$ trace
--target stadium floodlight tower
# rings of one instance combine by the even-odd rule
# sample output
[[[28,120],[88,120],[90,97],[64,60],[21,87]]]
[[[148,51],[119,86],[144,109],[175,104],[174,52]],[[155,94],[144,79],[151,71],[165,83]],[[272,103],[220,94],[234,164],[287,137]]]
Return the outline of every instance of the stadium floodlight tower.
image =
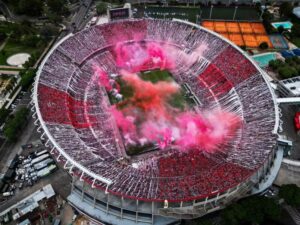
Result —
[[[277,131],[279,122],[278,109],[272,92],[263,72],[251,59],[232,43],[217,34],[197,25],[182,20],[128,19],[90,27],[75,34],[70,34],[55,45],[42,62],[36,77],[33,98],[35,123],[41,133],[41,139],[60,164],[72,174],[72,190],[68,200],[72,206],[92,219],[111,224],[174,224],[181,219],[193,219],[223,208],[233,201],[266,189],[272,182],[279,169],[282,152],[276,149]],[[155,103],[164,119],[148,121],[155,112],[153,108],[145,108],[145,101],[152,102],[154,95],[161,100]],[[192,134],[200,139],[195,138],[187,146],[187,130],[197,128],[200,122],[202,127]],[[237,125],[228,133],[228,127],[232,127],[232,123],[225,123],[229,115],[235,115]],[[178,108],[171,100],[171,92],[178,94],[177,99],[183,99]],[[197,115],[201,115],[209,121],[213,118],[219,118],[217,122],[207,125],[206,119],[199,121]],[[150,135],[146,133],[158,124],[165,124]],[[221,129],[227,136],[214,131],[220,124],[227,129]],[[146,87],[159,93],[149,96]],[[146,81],[150,76],[164,81]],[[135,94],[139,92],[147,96],[146,100]],[[226,117],[216,115],[216,112],[226,112]],[[139,147],[132,148],[133,143],[139,143]],[[162,114],[169,106],[167,115]],[[164,93],[167,86],[170,93]],[[206,134],[209,140],[202,140]],[[128,126],[120,125],[125,121]],[[135,84],[144,84],[143,88]],[[181,122],[189,120],[186,124]]]

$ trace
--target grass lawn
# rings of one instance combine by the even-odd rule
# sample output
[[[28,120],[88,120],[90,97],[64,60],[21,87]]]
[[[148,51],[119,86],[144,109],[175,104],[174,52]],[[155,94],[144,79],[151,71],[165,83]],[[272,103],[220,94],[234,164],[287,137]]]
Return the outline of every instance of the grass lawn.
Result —
[[[44,48],[37,48],[31,47],[24,45],[21,43],[16,43],[10,40],[9,40],[4,47],[0,52],[0,65],[7,65],[7,61],[6,63],[7,58],[15,54],[20,53],[27,53],[31,55],[35,54],[38,56],[42,53],[43,49]]]
[[[140,77],[144,80],[147,81],[151,81],[153,83],[157,83],[159,81],[173,81],[172,75],[167,71],[166,70],[160,71],[162,70],[155,70],[151,71],[145,71],[140,73]]]

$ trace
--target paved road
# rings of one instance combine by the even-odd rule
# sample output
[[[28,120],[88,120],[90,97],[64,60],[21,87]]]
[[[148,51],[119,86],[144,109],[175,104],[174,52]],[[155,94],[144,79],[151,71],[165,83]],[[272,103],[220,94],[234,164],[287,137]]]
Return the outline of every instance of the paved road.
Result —
[[[1,174],[5,173],[10,162],[15,156],[15,155],[21,151],[21,145],[25,144],[32,139],[38,140],[40,135],[36,132],[34,123],[34,119],[30,116],[30,117],[27,124],[20,135],[19,139],[14,143],[10,143],[6,142],[0,149],[0,174]],[[23,96],[21,100],[17,106],[15,110],[16,110],[22,107],[26,107],[29,103],[31,101],[30,97],[30,93],[29,92]]]
[[[34,134],[35,126],[33,123],[34,121],[30,116],[30,118],[27,124],[16,143],[10,143],[6,142],[2,147],[0,150],[0,173],[3,174],[5,173],[11,161],[15,156],[17,153],[21,152],[21,145],[23,145],[27,143],[28,141],[32,136],[32,135],[36,135],[38,134]]]

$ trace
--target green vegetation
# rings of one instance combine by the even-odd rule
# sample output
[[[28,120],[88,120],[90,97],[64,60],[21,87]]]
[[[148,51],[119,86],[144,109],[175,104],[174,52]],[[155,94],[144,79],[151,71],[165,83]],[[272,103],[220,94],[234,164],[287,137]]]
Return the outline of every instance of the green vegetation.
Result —
[[[259,46],[260,49],[264,50],[269,48],[268,43],[266,42],[262,42]]]
[[[97,14],[100,15],[105,14],[107,9],[107,4],[102,2],[98,3],[96,6]]]
[[[6,123],[4,127],[4,134],[7,139],[12,142],[17,140],[19,134],[27,119],[27,117],[29,114],[29,109],[28,109],[24,107],[24,108],[19,109],[15,114],[15,115],[10,118],[9,119]]]
[[[52,13],[61,14],[67,14],[69,13],[67,8],[66,5],[66,1],[64,0],[47,0],[46,2],[49,9]]]
[[[22,71],[20,73],[21,78],[20,85],[22,86],[23,90],[27,90],[33,82],[34,80],[35,74],[36,76],[36,71],[32,69],[28,69],[30,70]]]
[[[290,36],[291,40],[296,46],[300,48],[300,23],[297,19],[297,21],[293,22],[293,27],[291,28],[291,32]]]
[[[9,109],[1,108],[0,111],[0,125],[2,125],[6,120],[6,119],[10,113],[11,111]]]
[[[294,37],[296,38],[292,38],[292,42],[299,48],[300,48],[300,37]]]
[[[27,53],[35,57],[40,55],[42,52],[44,45],[43,46],[35,47],[29,46],[24,43],[19,43],[14,41],[10,39],[6,44],[0,53],[0,65],[6,65],[7,63],[6,61],[9,56],[19,53]]]
[[[33,17],[39,17],[45,15],[49,16],[54,14],[60,17],[64,15],[68,15],[69,14],[68,10],[66,6],[67,2],[66,0],[14,0],[4,0],[5,2],[8,6],[14,13],[28,16]]]
[[[6,65],[6,61],[9,56],[19,53],[27,53],[31,55],[31,61],[35,61],[40,55],[47,44],[49,40],[52,36],[57,34],[57,29],[54,29],[53,26],[45,26],[39,29],[35,28],[27,21],[23,21],[22,23],[9,23],[5,22],[0,24],[0,33],[4,34],[7,38],[6,39],[7,41],[4,47],[0,52],[0,65]],[[29,62],[33,65],[35,63]]]
[[[279,197],[283,198],[287,204],[288,204],[295,207],[299,207],[300,205],[300,189],[297,185],[293,184],[287,184],[289,185],[285,185],[281,186],[280,190],[279,191]]]
[[[174,81],[171,74],[166,70],[160,71],[162,70],[154,70],[152,71],[145,71],[140,73],[139,75],[143,80],[153,82],[151,83],[156,83],[160,81],[172,82]],[[184,91],[183,90],[171,96],[168,100],[168,104],[175,108],[182,110],[187,106],[185,105],[192,105],[189,103],[191,103],[190,99],[185,97]],[[132,87],[126,84],[122,79],[118,78],[117,82],[120,86],[120,94],[122,94],[124,100],[131,98],[134,94]],[[115,104],[119,101],[109,93],[110,103]],[[118,108],[121,108],[126,107],[126,101],[123,101],[124,105],[123,103],[118,104]]]
[[[292,6],[291,2],[283,2],[280,6],[279,10],[280,14],[281,17],[285,17],[288,18],[292,16],[293,4]]]
[[[280,77],[283,79],[292,78],[290,77],[298,76],[300,73],[300,57],[299,59],[296,55],[295,57],[293,57],[285,59],[285,62],[281,60],[277,59],[275,60],[271,60],[269,63],[269,67],[273,69],[274,71],[279,73]]]
[[[263,14],[262,17],[264,26],[267,32],[268,33],[272,33],[274,30],[273,26],[271,25],[271,21],[272,21],[274,17],[273,16],[267,9],[265,9]]]
[[[221,214],[223,225],[238,225],[246,223],[253,224],[264,224],[264,221],[268,219],[275,220],[280,218],[281,212],[280,206],[276,202],[275,200],[262,196],[254,196],[242,200],[237,203],[235,203],[224,209]]]
[[[172,75],[166,70],[160,71],[162,70],[152,70],[154,71],[149,71],[141,72],[140,75],[141,78],[146,81],[151,81],[152,83],[156,83],[160,81],[173,81]]]
[[[282,25],[277,28],[277,29],[280,34],[282,34],[284,31],[285,30],[283,26]]]
[[[16,13],[21,14],[25,14],[29,16],[41,16],[43,11],[43,2],[40,0],[20,0],[18,1],[14,0],[16,1],[15,5],[15,9]]]

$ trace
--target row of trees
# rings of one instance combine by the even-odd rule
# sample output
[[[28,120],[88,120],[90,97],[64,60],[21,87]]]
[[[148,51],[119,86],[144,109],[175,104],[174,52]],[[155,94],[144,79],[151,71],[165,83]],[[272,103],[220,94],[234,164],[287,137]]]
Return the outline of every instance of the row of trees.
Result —
[[[46,25],[38,29],[32,26],[32,24],[28,21],[24,21],[20,23],[5,23],[1,24],[0,29],[0,42],[5,40],[8,36],[12,42],[17,43],[28,46],[29,47],[38,48],[44,46],[53,36],[57,35],[59,31],[58,28],[53,25],[49,24]]]
[[[282,211],[282,205],[278,203],[280,199],[283,199],[285,203],[294,207],[300,207],[300,189],[297,185],[293,184],[286,185],[282,185],[279,190],[278,196],[270,198],[263,196],[251,196],[247,198],[239,200],[238,202],[234,203],[220,212],[219,217],[220,215],[221,223],[223,225],[232,225],[251,224],[262,225],[266,223],[266,221],[278,221],[281,219]],[[197,219],[191,222],[191,225],[214,225],[209,217]]]
[[[281,211],[280,207],[274,199],[269,198],[262,196],[254,196],[242,200],[238,202],[233,204],[227,208],[221,213],[222,221],[224,225],[229,225],[252,224],[263,224],[264,221],[268,219],[275,220],[280,218]]]
[[[283,199],[287,204],[292,206],[295,207],[300,207],[300,189],[297,185],[293,184],[287,184],[289,185],[284,185],[280,188],[279,193],[279,197]]]
[[[9,118],[4,127],[4,134],[8,140],[12,142],[17,140],[18,136],[20,132],[27,120],[27,118],[29,114],[29,109],[28,109],[24,107],[24,108],[19,109],[16,113]]]
[[[32,83],[33,83],[34,79],[34,78],[36,75],[36,70],[34,69],[27,69],[29,70],[24,70],[20,72],[21,79],[20,84],[21,85],[23,90],[28,90]]]
[[[0,109],[0,126],[5,122],[11,111],[9,109],[5,109],[4,107]]]
[[[33,17],[38,17],[44,15],[45,12],[47,14],[64,15],[68,14],[68,10],[66,6],[67,2],[66,0],[45,0],[47,1],[41,0],[5,0],[5,1],[9,6],[13,7],[15,13],[27,15]]]
[[[296,76],[298,76],[300,73],[300,57],[299,59],[296,55],[295,57],[293,57],[285,59],[285,61],[279,60],[281,59],[271,60],[269,63],[269,67],[273,69],[275,72],[279,73],[280,77],[284,79],[290,78]]]

